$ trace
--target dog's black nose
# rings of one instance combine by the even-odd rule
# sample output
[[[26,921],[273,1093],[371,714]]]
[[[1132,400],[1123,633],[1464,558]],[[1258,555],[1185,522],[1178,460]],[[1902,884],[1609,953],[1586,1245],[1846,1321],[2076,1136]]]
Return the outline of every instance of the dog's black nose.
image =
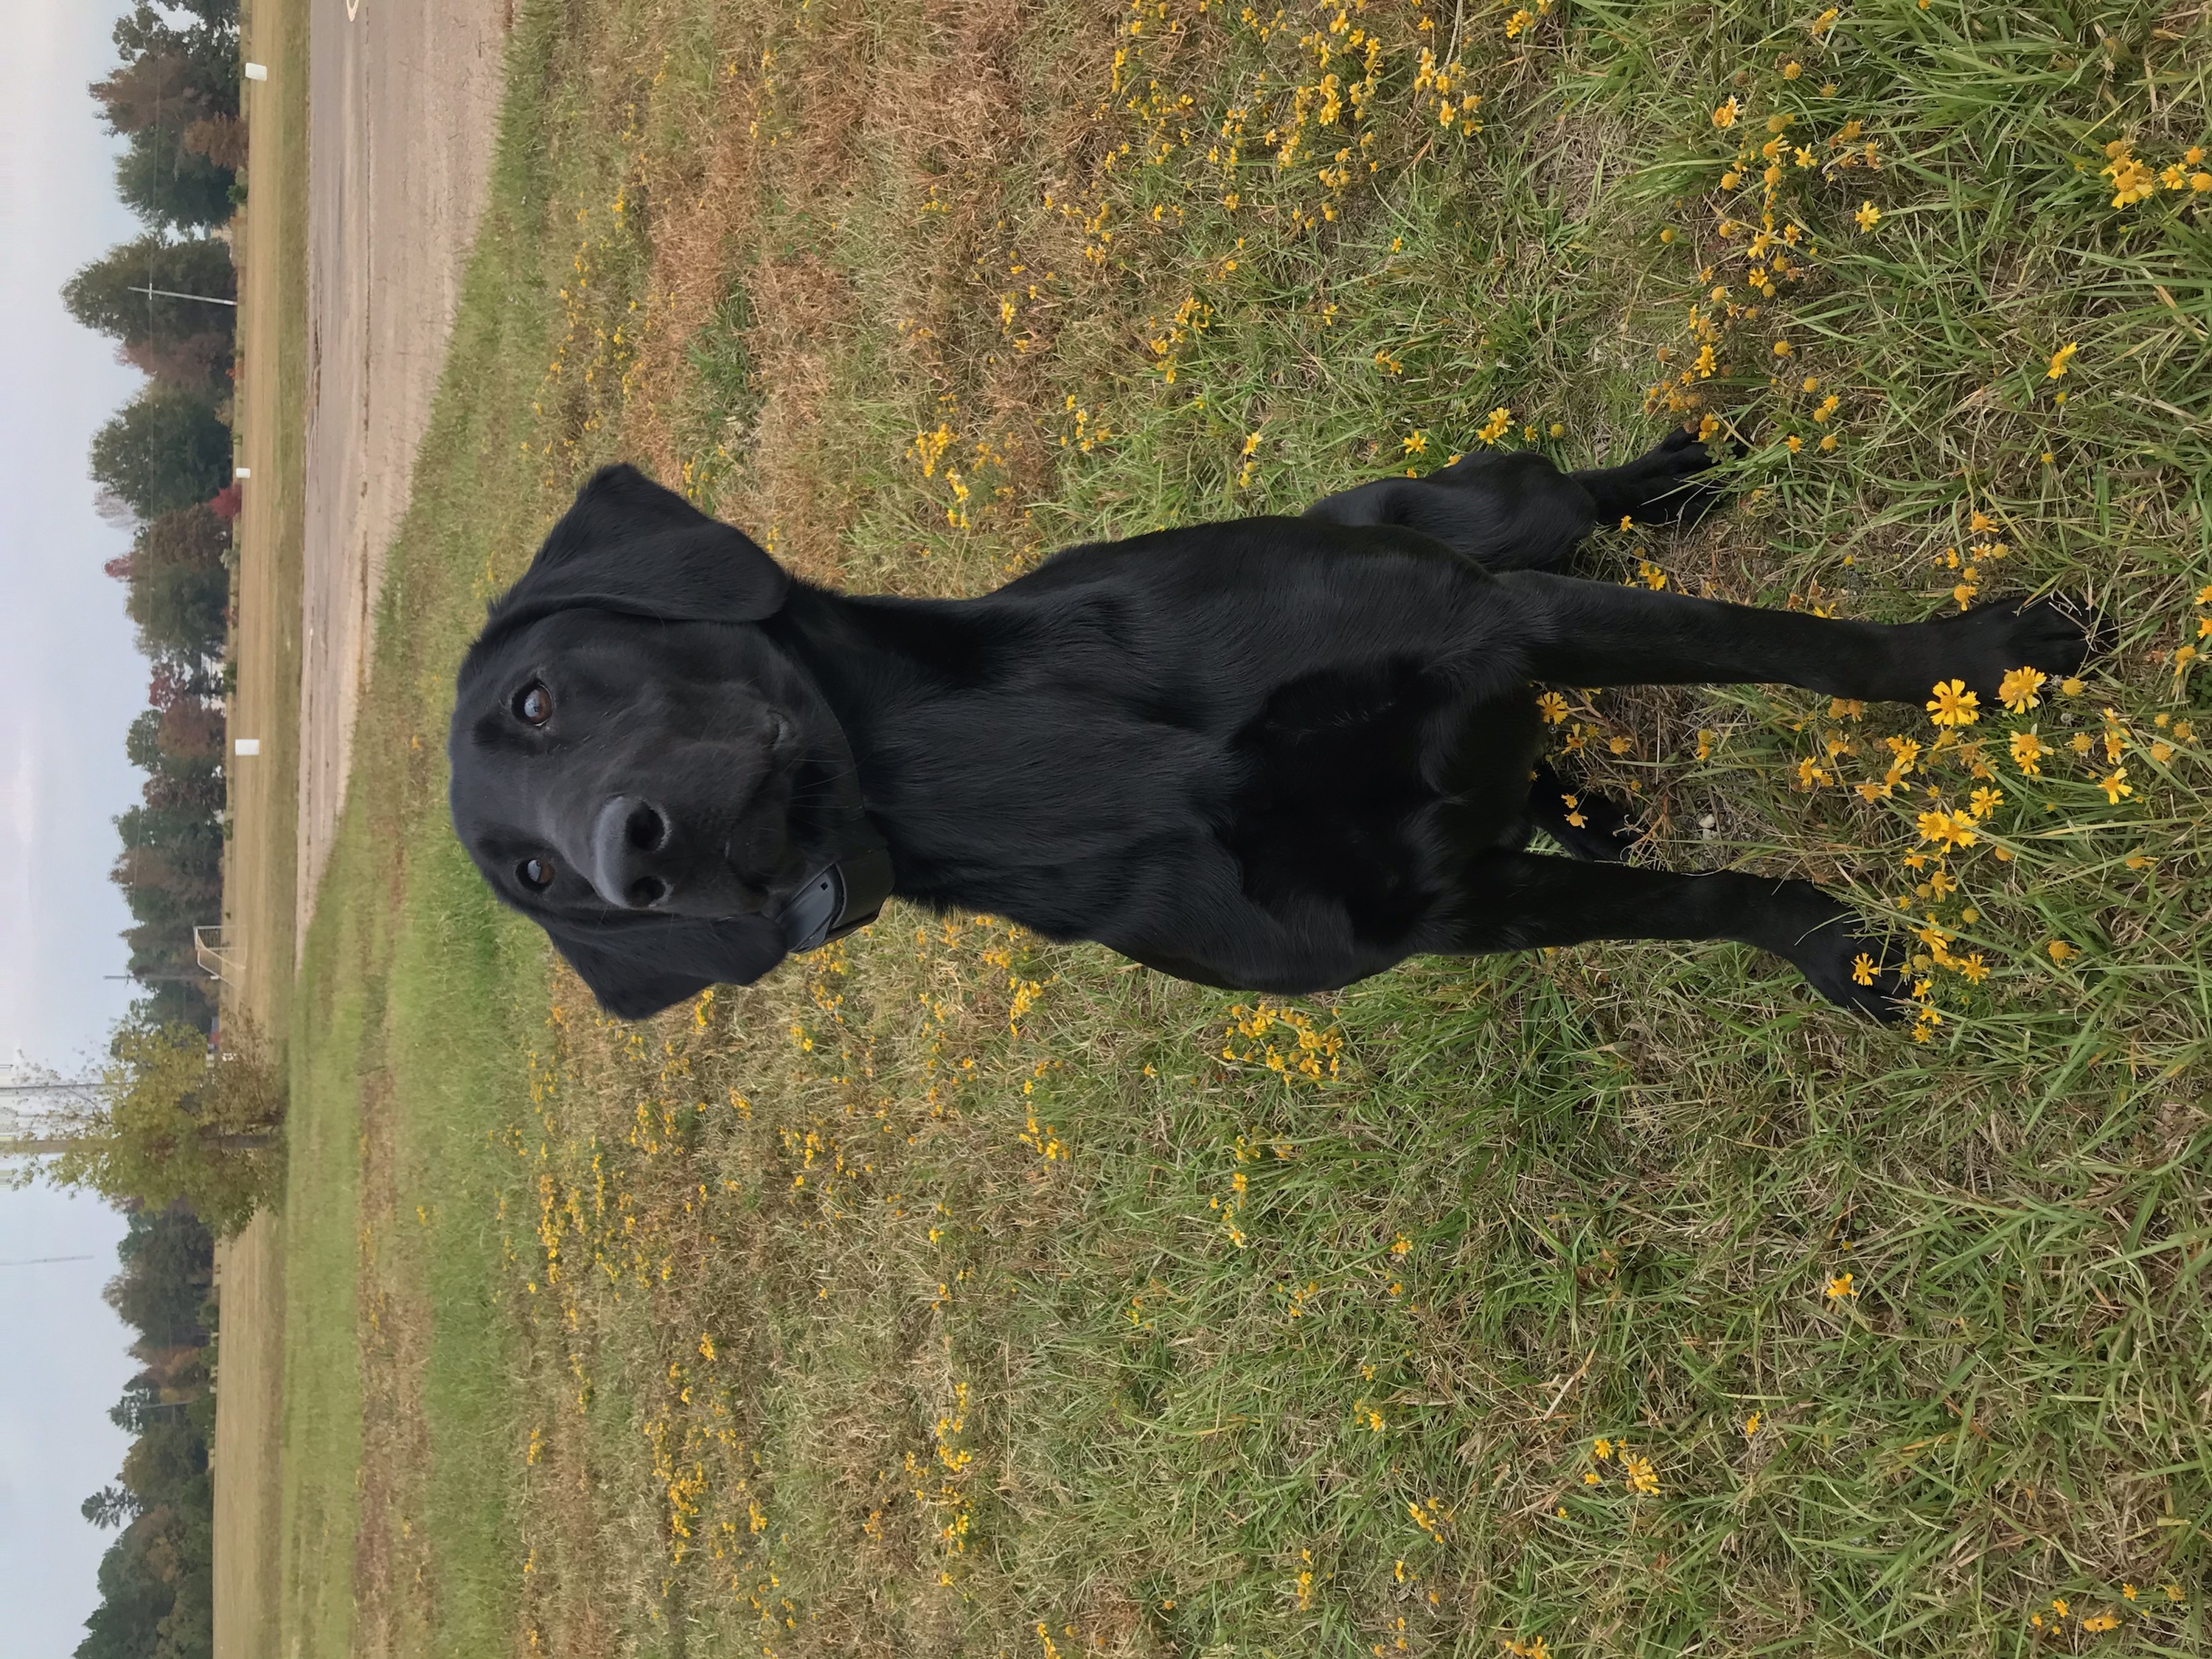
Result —
[[[633,796],[616,796],[605,801],[593,821],[590,878],[602,901],[624,908],[649,908],[665,901],[670,890],[667,880],[652,866],[652,856],[665,847],[670,833],[667,817],[652,804]]]
[[[648,804],[639,802],[632,807],[626,819],[624,829],[625,839],[631,847],[644,852],[656,851],[666,842],[667,823],[659,811]]]

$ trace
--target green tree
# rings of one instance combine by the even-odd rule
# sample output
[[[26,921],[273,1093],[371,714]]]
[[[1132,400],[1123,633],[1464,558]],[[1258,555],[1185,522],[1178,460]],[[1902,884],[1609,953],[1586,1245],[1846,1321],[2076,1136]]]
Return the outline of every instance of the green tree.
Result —
[[[158,1565],[168,1557],[174,1531],[173,1516],[145,1513],[132,1519],[103,1557],[96,1578],[101,1603],[86,1621],[88,1635],[76,1650],[76,1659],[156,1659],[162,1623],[174,1606],[176,1594]]]
[[[115,1031],[99,1102],[77,1109],[61,1127],[67,1145],[40,1171],[56,1184],[162,1208],[181,1200],[218,1236],[234,1234],[270,1195],[280,1173],[279,1135],[284,1108],[283,1084],[252,1028],[233,1025],[228,1055],[210,1065],[204,1036],[189,1025],[149,1026],[127,1022]]]
[[[187,807],[143,805],[129,809],[114,820],[125,849],[146,848],[163,854],[173,868],[196,879],[219,879],[222,846],[221,825],[204,811]]]
[[[220,348],[221,367],[228,369],[235,313],[228,306],[148,295],[147,288],[222,299],[236,298],[236,276],[228,244],[214,237],[169,238],[150,232],[81,267],[62,288],[62,297],[71,315],[83,326],[116,339],[123,347],[144,349],[146,355],[205,356],[204,347],[185,350],[185,343],[212,338]]]
[[[118,195],[149,227],[167,227],[184,232],[223,224],[234,210],[229,196],[235,173],[184,143],[184,126],[162,124],[132,132],[128,145],[117,161],[115,173]]]
[[[204,1032],[213,1028],[217,1012],[211,996],[211,983],[203,978],[182,979],[166,977],[152,983],[147,994],[131,1002],[131,1018],[150,1023],[185,1024]],[[172,975],[191,972],[195,965],[189,953],[147,959],[134,953],[128,964],[129,971],[138,977],[152,974]]]
[[[161,1347],[205,1343],[209,1334],[202,1316],[213,1285],[215,1238],[201,1218],[187,1206],[173,1204],[160,1208],[143,1206],[131,1214],[125,1235],[117,1248],[122,1268],[103,1290],[103,1299],[151,1346]]]
[[[211,1651],[212,1508],[185,1509],[162,1503],[133,1517],[102,1559],[97,1580],[103,1602],[86,1622],[88,1634],[76,1650],[77,1659],[207,1659]]]
[[[128,1489],[118,1484],[107,1486],[85,1499],[81,1505],[81,1512],[86,1520],[101,1530],[126,1524],[140,1512],[137,1498]]]
[[[142,1413],[136,1440],[125,1454],[120,1474],[121,1484],[137,1498],[143,1508],[149,1510],[165,1504],[185,1511],[209,1507],[207,1447],[198,1430],[180,1411]]]
[[[126,613],[139,629],[141,653],[149,657],[164,655],[215,658],[222,656],[228,631],[228,572],[218,568],[213,571],[181,567],[149,568],[132,581],[125,599]]]
[[[222,558],[231,544],[228,528],[203,501],[165,513],[142,527],[122,568],[129,586],[126,611],[140,630],[142,652],[152,658],[213,659],[221,655],[226,641],[230,579]]]
[[[243,136],[240,122],[240,64],[234,0],[192,0],[185,5],[158,8],[143,0],[114,27],[112,36],[121,60],[114,71],[89,88],[113,133],[157,136],[155,152],[167,145],[201,156],[225,169],[234,168],[243,158]],[[169,222],[165,216],[149,215],[149,222]],[[172,21],[180,11],[190,21]]]
[[[207,501],[231,477],[231,435],[204,398],[157,384],[149,386],[96,433],[91,447],[91,476],[144,520],[151,520],[171,510]]]
[[[192,927],[207,921],[219,896],[219,884],[203,872],[179,872],[173,865],[155,863],[158,855],[146,854],[142,849],[125,848],[112,872],[135,920],[167,945],[173,940],[177,955],[188,961]]]

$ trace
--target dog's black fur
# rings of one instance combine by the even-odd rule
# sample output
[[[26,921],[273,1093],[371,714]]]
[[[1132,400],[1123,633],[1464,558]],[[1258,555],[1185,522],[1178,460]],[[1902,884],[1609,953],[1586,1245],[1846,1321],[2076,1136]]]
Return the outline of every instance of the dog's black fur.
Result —
[[[961,602],[846,595],[790,578],[755,544],[623,465],[597,474],[490,619],[462,667],[450,744],[455,827],[497,894],[540,922],[609,1010],[641,1018],[717,981],[750,982],[785,954],[778,908],[840,852],[860,808],[886,843],[899,897],[1006,916],[1051,939],[1092,939],[1162,972],[1207,984],[1286,994],[1341,987],[1418,953],[1474,954],[1613,938],[1734,939],[1780,955],[1843,1007],[1892,1018],[1900,983],[1891,969],[1855,983],[1855,957],[1886,957],[1840,902],[1806,883],[1727,872],[1681,876],[1618,862],[1630,834],[1620,810],[1585,796],[1583,825],[1569,823],[1563,781],[1542,765],[1534,686],[1776,681],[1852,699],[1922,701],[1936,682],[1960,678],[1987,702],[2009,668],[2071,673],[2087,652],[2084,630],[2050,603],[1999,602],[1936,622],[1893,627],[1823,619],[1577,580],[1560,574],[1574,545],[1601,522],[1676,518],[1708,506],[1703,450],[1680,432],[1627,466],[1563,475],[1536,453],[1468,459],[1420,480],[1385,479],[1325,500],[1300,519],[1255,518],[1068,549],[992,594]],[[1589,862],[1523,851],[1537,827]]]

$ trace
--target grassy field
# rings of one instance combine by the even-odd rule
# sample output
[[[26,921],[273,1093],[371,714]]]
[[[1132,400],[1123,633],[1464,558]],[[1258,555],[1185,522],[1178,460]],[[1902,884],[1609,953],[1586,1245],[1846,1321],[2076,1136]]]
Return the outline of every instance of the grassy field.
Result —
[[[2203,677],[2191,664],[2212,605],[2212,201],[2203,7],[1680,4],[935,7],[636,1],[522,8],[495,181],[412,509],[393,556],[349,811],[294,999],[286,1651],[1054,1655],[2203,1652],[2211,1340],[2202,1273],[2212,1241]],[[530,928],[496,914],[443,819],[450,673],[477,623],[591,465],[636,459],[818,578],[916,593],[975,592],[1069,541],[1271,509],[1490,443],[1586,464],[1638,453],[1678,419],[1739,436],[1734,507],[1687,534],[1601,536],[1590,574],[1887,621],[2032,588],[2091,595],[2118,636],[2087,678],[1959,727],[1769,687],[1564,698],[1560,763],[1638,801],[1658,862],[1809,874],[1917,933],[1923,1016],[1895,1032],[1848,1024],[1765,957],[1645,944],[1407,967],[1324,1001],[1283,1006],[1201,990],[983,918],[890,911],[854,939],[637,1028],[604,1021]]]

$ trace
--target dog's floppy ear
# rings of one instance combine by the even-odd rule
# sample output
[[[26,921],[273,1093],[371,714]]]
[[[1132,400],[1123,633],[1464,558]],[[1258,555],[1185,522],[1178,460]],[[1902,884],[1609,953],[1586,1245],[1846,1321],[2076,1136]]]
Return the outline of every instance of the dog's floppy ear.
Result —
[[[487,634],[568,608],[600,609],[667,621],[758,622],[774,615],[783,605],[789,578],[770,556],[742,532],[700,512],[678,495],[652,482],[629,465],[605,466],[585,484],[573,505],[550,532],[527,573],[491,609]]]
[[[773,969],[787,953],[782,934],[778,926],[760,916],[714,919],[669,916],[612,918],[599,925],[565,919],[540,919],[554,945],[608,1012],[625,1019],[644,1019],[696,994],[713,983],[749,984]]]

